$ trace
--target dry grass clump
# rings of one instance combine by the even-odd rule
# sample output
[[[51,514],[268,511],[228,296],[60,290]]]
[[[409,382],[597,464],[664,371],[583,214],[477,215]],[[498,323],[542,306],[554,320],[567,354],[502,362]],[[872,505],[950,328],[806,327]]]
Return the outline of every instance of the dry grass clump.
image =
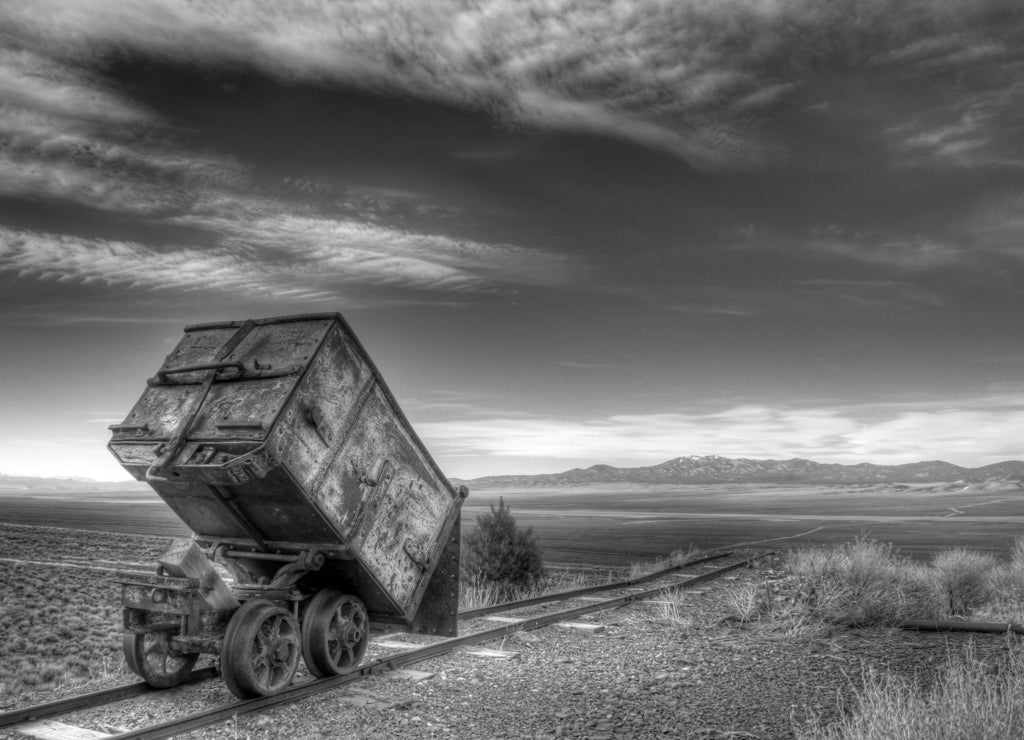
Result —
[[[896,553],[891,545],[864,538],[859,538],[854,541],[823,548],[797,550],[789,554],[785,565],[795,581],[790,611],[826,623],[860,625],[880,625],[893,624],[910,617],[937,618],[943,614],[943,597],[930,570]]]
[[[757,581],[743,583],[725,592],[722,598],[722,602],[729,616],[732,620],[744,623],[755,621],[773,613],[773,583],[766,579],[761,579]]]
[[[487,607],[516,600],[525,599],[582,588],[596,584],[605,580],[597,574],[568,569],[549,568],[542,577],[536,579],[526,586],[511,589],[506,585],[480,578],[465,577],[460,581],[459,610],[468,610]]]
[[[658,571],[681,565],[702,555],[702,551],[691,546],[688,550],[678,549],[667,556],[652,560],[636,562],[631,565],[627,576],[627,580],[634,580]]]
[[[796,740],[1001,740],[1024,737],[1024,652],[1011,649],[1006,657],[992,665],[979,660],[970,649],[963,653],[950,656],[944,671],[930,687],[890,674],[870,670],[866,672],[863,688],[856,693],[856,705],[853,712],[834,724],[825,725],[816,720],[796,729]]]
[[[992,555],[958,548],[935,554],[931,564],[935,583],[943,597],[945,610],[949,615],[967,615],[991,601],[994,594],[992,576],[998,562]]]
[[[958,548],[937,553],[929,563],[918,563],[898,554],[891,545],[862,537],[848,543],[790,551],[785,560],[786,577],[739,585],[724,597],[729,619],[741,622],[777,622],[776,628],[793,629],[795,625],[846,625],[851,626],[896,625],[907,619],[934,619],[965,617],[1003,622],[1020,622],[1024,614],[1024,536],[1018,539],[1007,563],[989,554]]]
[[[1009,561],[997,564],[989,573],[990,601],[974,611],[976,617],[996,622],[1009,622],[1024,623],[1024,536],[1017,538],[1011,551]]]
[[[713,620],[704,609],[694,610],[688,602],[689,597],[686,589],[678,588],[662,593],[653,604],[657,621],[683,631],[696,630],[712,626]]]

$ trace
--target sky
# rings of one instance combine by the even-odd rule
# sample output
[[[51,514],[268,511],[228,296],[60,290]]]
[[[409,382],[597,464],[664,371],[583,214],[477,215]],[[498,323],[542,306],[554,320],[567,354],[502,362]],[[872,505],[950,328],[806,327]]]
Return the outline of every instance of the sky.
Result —
[[[122,421],[188,323],[337,311],[351,324],[430,452],[449,476],[554,472],[598,463],[638,467],[689,454],[889,464],[938,459],[971,467],[1024,456],[1024,9],[1018,1],[820,0],[494,0],[370,1],[1,0],[0,5],[0,473],[128,479],[106,448],[109,424]]]

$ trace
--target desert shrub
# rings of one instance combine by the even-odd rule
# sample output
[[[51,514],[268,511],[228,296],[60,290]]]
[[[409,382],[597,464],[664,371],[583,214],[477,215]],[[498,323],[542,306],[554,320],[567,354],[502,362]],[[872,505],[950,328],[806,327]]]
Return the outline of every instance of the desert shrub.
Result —
[[[743,583],[729,589],[723,594],[722,601],[730,619],[744,623],[753,621],[769,614],[772,606],[771,591],[768,583],[764,580]]]
[[[935,582],[940,592],[947,611],[952,615],[966,615],[990,601],[993,591],[990,577],[997,563],[996,559],[991,555],[961,548],[938,552],[931,561]]]
[[[556,568],[552,570],[545,570],[541,577],[533,579],[529,586],[515,589],[514,598],[532,598],[607,583],[613,580],[607,571],[603,574],[598,571],[588,573],[564,568]],[[478,577],[464,577],[460,585],[460,610],[468,610],[491,606],[506,601],[510,594],[504,586]]]
[[[530,587],[543,575],[542,552],[531,527],[524,529],[519,527],[504,501],[501,497],[497,508],[492,504],[489,512],[477,517],[477,528],[463,539],[461,567],[463,583],[493,584],[502,598],[510,597],[520,591]]]
[[[856,694],[854,711],[834,724],[825,725],[816,720],[796,729],[797,740],[1001,740],[1024,737],[1024,657],[1020,650],[1011,651],[993,666],[981,661],[969,650],[951,655],[941,676],[928,688],[904,678],[871,670],[866,671],[863,686]]]
[[[793,609],[824,622],[864,625],[893,624],[909,617],[934,618],[942,612],[942,601],[929,571],[896,553],[890,545],[861,537],[852,542],[810,550],[797,550],[788,555],[785,566],[796,579]]]
[[[1019,536],[1011,548],[1009,561],[997,563],[989,573],[990,601],[976,611],[975,616],[997,622],[1013,622],[1024,623],[1024,536]]]
[[[1011,549],[1009,560],[1005,562],[998,562],[989,573],[990,601],[974,611],[976,618],[997,622],[1011,622],[1024,623],[1024,534],[1016,539]]]
[[[459,610],[464,611],[487,607],[502,603],[506,599],[506,595],[504,586],[473,576],[468,577],[464,574],[461,579],[459,594]]]
[[[688,550],[678,549],[668,555],[651,560],[641,561],[632,563],[626,576],[630,580],[637,579],[658,571],[681,565],[700,556],[703,552],[691,546]]]

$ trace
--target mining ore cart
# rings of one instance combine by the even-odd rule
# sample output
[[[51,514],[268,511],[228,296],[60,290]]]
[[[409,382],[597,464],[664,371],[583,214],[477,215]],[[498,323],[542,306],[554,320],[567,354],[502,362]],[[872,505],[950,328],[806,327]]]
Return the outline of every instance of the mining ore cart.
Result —
[[[132,670],[154,687],[171,687],[187,678],[202,653],[219,654],[222,674],[231,692],[240,697],[274,694],[289,685],[302,659],[311,675],[324,677],[353,671],[364,656],[371,628],[454,636],[458,601],[460,511],[467,489],[452,487],[427,452],[353,332],[338,313],[190,325],[122,424],[111,425],[110,451],[137,480],[146,480],[195,535],[171,543],[154,572],[121,572],[125,657]]]

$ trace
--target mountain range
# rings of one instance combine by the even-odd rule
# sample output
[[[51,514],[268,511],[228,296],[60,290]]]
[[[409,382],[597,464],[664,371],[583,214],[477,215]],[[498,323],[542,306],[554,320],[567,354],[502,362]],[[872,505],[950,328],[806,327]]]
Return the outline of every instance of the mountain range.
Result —
[[[618,467],[598,465],[552,474],[488,476],[464,481],[452,481],[474,488],[510,488],[632,483],[639,484],[797,483],[804,484],[860,484],[883,483],[974,482],[1011,479],[1024,481],[1024,461],[1007,461],[977,468],[967,468],[940,461],[930,461],[888,466],[863,463],[852,465],[820,463],[804,459],[773,460],[735,459],[712,455],[680,457],[655,465],[643,467]]]
[[[617,467],[599,464],[552,474],[486,476],[470,480],[452,479],[453,484],[465,484],[472,489],[571,486],[594,484],[714,484],[722,483],[841,484],[966,482],[1013,480],[1024,483],[1024,461],[1006,461],[978,468],[967,468],[940,461],[929,461],[890,466],[865,463],[850,465],[817,462],[798,458],[783,460],[736,459],[711,455],[678,457],[656,465],[641,467]],[[145,484],[134,481],[104,482],[82,477],[55,477],[13,476],[0,473],[0,491],[100,491],[149,489]]]
[[[82,477],[51,477],[16,475],[7,475],[0,472],[0,492],[27,492],[92,491],[133,490],[148,489],[148,485],[133,480],[129,481],[104,482]]]

